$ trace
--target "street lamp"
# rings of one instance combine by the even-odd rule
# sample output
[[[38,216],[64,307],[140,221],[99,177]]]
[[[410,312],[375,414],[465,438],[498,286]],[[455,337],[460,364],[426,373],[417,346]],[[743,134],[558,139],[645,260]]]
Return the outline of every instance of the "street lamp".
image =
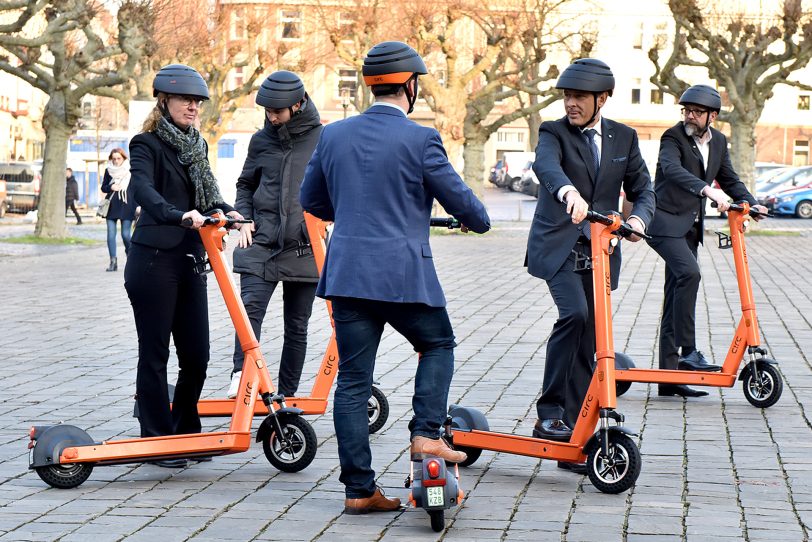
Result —
[[[341,103],[343,110],[343,119],[347,119],[347,113],[350,102],[349,89],[343,88],[340,93]]]

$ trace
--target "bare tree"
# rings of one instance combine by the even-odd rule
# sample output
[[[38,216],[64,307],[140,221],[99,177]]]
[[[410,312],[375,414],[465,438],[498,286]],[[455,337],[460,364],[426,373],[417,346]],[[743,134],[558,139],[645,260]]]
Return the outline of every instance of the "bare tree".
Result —
[[[181,63],[193,67],[203,75],[209,85],[210,99],[203,107],[200,116],[200,130],[209,144],[209,162],[216,168],[217,144],[230,127],[234,114],[247,96],[257,90],[260,78],[277,54],[284,52],[284,48],[278,48],[273,56],[256,38],[262,30],[263,18],[252,5],[236,5],[221,1],[195,0],[153,0],[156,18],[152,39],[156,45],[156,52],[142,60],[137,79],[138,95],[143,99],[150,98],[152,93],[151,84],[155,73],[161,66],[171,63]],[[240,72],[240,77],[231,77],[235,70]]]
[[[108,36],[97,22],[105,13],[101,3],[90,0],[65,0],[54,2],[17,0],[0,3],[0,20],[9,21],[0,25],[0,46],[11,55],[0,56],[0,69],[13,74],[50,96],[42,116],[46,137],[38,218],[35,234],[40,237],[59,238],[66,236],[65,215],[65,173],[68,139],[81,115],[82,98],[88,94],[111,97],[124,101],[128,99],[130,78],[141,55],[150,49],[144,37],[153,21],[147,2],[139,0],[125,0],[119,7],[117,14],[117,31]]]
[[[668,4],[676,22],[672,53],[661,65],[660,47],[655,47],[648,53],[656,69],[651,81],[663,91],[678,97],[690,85],[675,74],[679,66],[705,67],[710,78],[716,80],[724,90],[731,109],[720,112],[719,121],[730,123],[731,137],[731,158],[735,170],[752,191],[754,187],[754,169],[756,142],[755,129],[766,102],[773,96],[773,88],[780,83],[810,89],[807,85],[788,80],[794,72],[806,66],[812,56],[812,19],[802,9],[802,0],[784,0],[782,11],[774,16],[762,14],[749,15],[744,12],[728,14],[715,12],[698,0],[669,0]]]

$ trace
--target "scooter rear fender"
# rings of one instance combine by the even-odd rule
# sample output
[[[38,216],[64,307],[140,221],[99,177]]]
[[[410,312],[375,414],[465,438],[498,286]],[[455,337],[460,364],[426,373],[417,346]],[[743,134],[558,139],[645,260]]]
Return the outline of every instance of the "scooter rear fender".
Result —
[[[59,459],[64,448],[97,444],[85,431],[75,426],[61,424],[50,426],[39,426],[35,428],[34,443],[29,468],[35,468],[60,464]]]
[[[474,430],[489,431],[489,425],[487,419],[481,412],[476,409],[468,407],[464,407],[457,405],[450,405],[448,414],[452,419],[452,427],[458,429],[467,431]]]

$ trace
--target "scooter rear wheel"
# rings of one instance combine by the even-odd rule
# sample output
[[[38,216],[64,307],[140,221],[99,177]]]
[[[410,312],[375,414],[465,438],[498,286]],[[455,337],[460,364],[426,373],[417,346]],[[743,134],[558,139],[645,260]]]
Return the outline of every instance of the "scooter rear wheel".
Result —
[[[385,424],[388,419],[389,413],[389,403],[384,393],[375,386],[371,387],[372,392],[368,402],[368,428],[369,434],[373,434],[380,430]]]
[[[282,435],[278,435],[275,427],[262,442],[265,456],[274,467],[283,472],[299,472],[308,466],[316,456],[317,440],[315,432],[308,422],[297,415],[280,417],[279,422],[281,427]]]
[[[70,489],[78,486],[88,479],[93,469],[93,463],[75,463],[71,464],[58,464],[39,467],[35,469],[40,478],[52,487],[62,489]]]
[[[745,397],[750,404],[758,408],[767,408],[775,404],[779,399],[782,394],[783,388],[783,380],[781,375],[775,366],[767,363],[758,363],[757,368],[758,376],[751,372],[743,379],[742,386]]]
[[[642,465],[640,452],[634,441],[625,434],[612,431],[609,435],[609,444],[608,455],[604,456],[599,439],[592,439],[584,452],[588,455],[586,464],[589,478],[593,485],[603,493],[616,494],[627,490],[633,486],[639,476]]]
[[[434,532],[441,532],[445,527],[444,510],[437,510],[433,511],[427,511],[430,517],[431,527]]]

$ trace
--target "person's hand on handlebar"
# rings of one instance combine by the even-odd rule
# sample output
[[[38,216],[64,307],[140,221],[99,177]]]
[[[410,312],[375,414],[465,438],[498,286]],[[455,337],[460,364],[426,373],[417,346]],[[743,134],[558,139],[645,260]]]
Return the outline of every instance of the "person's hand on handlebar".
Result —
[[[635,216],[630,216],[626,223],[634,230],[638,232],[645,233],[645,226],[639,218]],[[632,242],[636,242],[641,241],[642,237],[635,235],[630,235],[627,239]]]
[[[709,186],[704,188],[704,195],[713,201],[716,202],[719,212],[724,212],[728,210],[730,206],[727,195],[721,190]]]
[[[588,205],[577,190],[570,190],[563,196],[566,203],[566,212],[571,215],[571,219],[574,224],[578,224],[585,219],[588,209]]]
[[[193,228],[191,229],[199,230],[204,224],[205,217],[195,209],[193,209],[183,214],[181,222],[183,224],[185,220],[190,219],[191,223],[188,227]]]
[[[232,219],[237,220],[244,220],[244,218],[238,211],[234,210],[229,212],[225,214]],[[241,230],[248,224],[240,223],[235,223],[230,226],[230,229],[236,229]]]
[[[757,222],[768,217],[769,211],[767,207],[759,204],[753,206],[750,208],[760,214],[753,217]]]

